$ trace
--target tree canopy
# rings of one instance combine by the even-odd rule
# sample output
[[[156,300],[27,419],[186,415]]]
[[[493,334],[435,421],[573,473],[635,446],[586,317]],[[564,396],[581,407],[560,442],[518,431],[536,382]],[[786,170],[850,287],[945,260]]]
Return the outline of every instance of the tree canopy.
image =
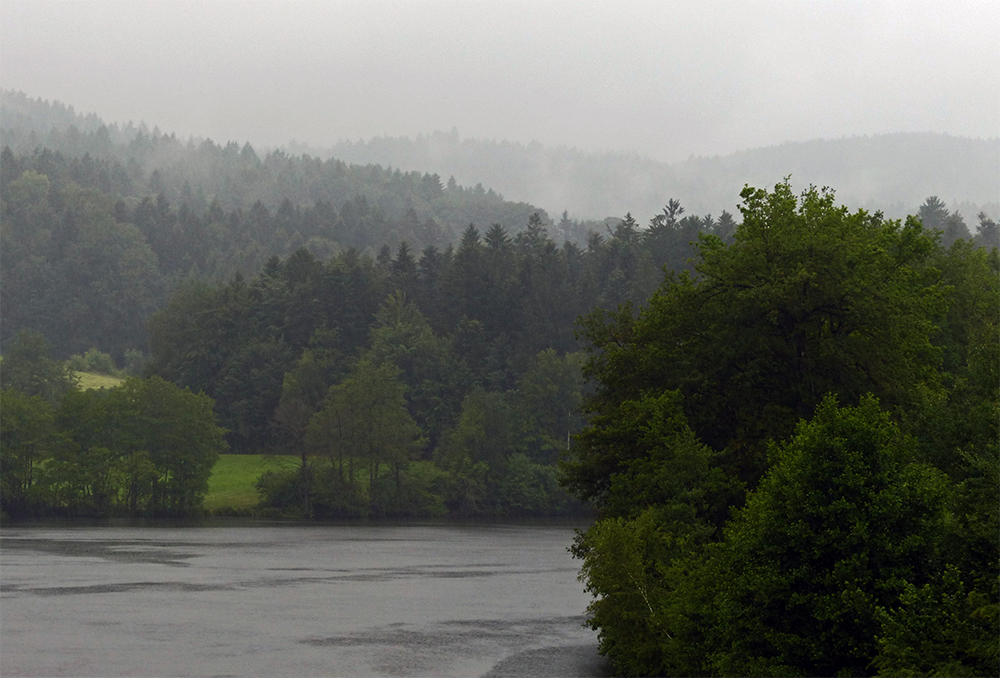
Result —
[[[768,191],[747,188],[733,244],[702,234],[694,274],[670,275],[641,309],[597,310],[582,321],[592,352],[584,370],[596,383],[584,406],[591,416],[563,465],[565,485],[600,509],[600,520],[578,538],[573,552],[583,560],[581,578],[594,595],[588,623],[599,632],[601,650],[626,675],[994,675],[1000,667],[995,639],[1000,631],[998,456],[1000,259],[959,239],[946,247],[914,217],[903,223],[835,206],[832,192],[809,189],[797,198],[785,182]]]

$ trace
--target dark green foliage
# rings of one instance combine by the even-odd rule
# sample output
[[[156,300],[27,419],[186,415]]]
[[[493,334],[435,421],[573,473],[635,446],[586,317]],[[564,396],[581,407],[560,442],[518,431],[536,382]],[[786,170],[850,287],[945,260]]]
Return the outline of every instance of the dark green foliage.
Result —
[[[668,392],[656,397],[649,395],[638,401],[626,401],[606,422],[597,417],[577,440],[589,449],[602,448],[609,471],[607,487],[592,499],[601,510],[602,520],[578,537],[572,552],[583,561],[581,578],[595,597],[589,608],[589,624],[598,631],[602,650],[625,675],[699,675],[703,672],[707,610],[711,600],[710,589],[699,589],[695,582],[711,581],[713,575],[702,573],[710,544],[728,513],[728,506],[738,495],[740,486],[716,465],[718,454],[699,442],[686,422],[677,392]]]
[[[477,388],[464,397],[457,422],[445,435],[434,454],[434,462],[447,473],[444,498],[449,510],[460,515],[472,515],[491,512],[496,505],[496,488],[503,470],[506,456],[515,444],[515,423],[508,400],[502,394]]]
[[[442,472],[432,464],[420,462],[393,468],[393,473],[380,475],[369,488],[372,515],[381,518],[431,518],[444,516],[447,511],[437,490]]]
[[[997,631],[1000,626],[1000,606],[997,602],[996,571],[992,573],[994,582],[991,595],[975,589],[962,580],[959,568],[948,564],[942,574],[932,582],[919,587],[906,583],[897,608],[890,610],[880,608],[877,615],[882,630],[878,637],[879,653],[872,664],[881,676],[992,676],[1000,672],[1000,651],[997,640]]]
[[[582,225],[565,214],[557,225],[533,207],[436,177],[273,152],[262,158],[247,144],[184,146],[171,135],[96,127],[81,132],[44,134],[52,149],[4,149],[0,169],[0,339],[3,343],[0,497],[5,513],[188,514],[197,511],[214,454],[225,446],[212,403],[236,451],[295,453],[297,460],[259,480],[262,510],[304,517],[520,516],[561,513],[578,508],[556,485],[556,460],[565,455],[564,484],[599,509],[602,518],[572,546],[593,599],[589,621],[619,672],[636,675],[773,674],[997,675],[998,587],[1000,358],[998,262],[993,221],[981,214],[977,238],[936,198],[903,223],[836,207],[830,191],[744,190],[741,226],[729,214],[693,216],[672,199],[645,229],[630,216]],[[39,329],[58,358],[158,375],[105,392],[76,392],[39,337],[16,332]],[[573,319],[587,313],[579,328],[594,352],[582,371]]]
[[[731,247],[712,235],[701,238],[698,276],[669,276],[637,318],[627,306],[611,313],[597,309],[582,322],[596,353],[585,372],[599,384],[587,407],[594,416],[609,416],[621,401],[638,399],[644,391],[679,390],[684,397],[684,411],[697,436],[717,450],[726,450],[724,464],[751,484],[764,468],[765,440],[789,436],[799,418],[808,416],[826,393],[833,391],[850,404],[868,392],[876,394],[890,407],[907,404],[918,381],[939,363],[930,340],[933,312],[943,308],[937,271],[926,265],[935,243],[916,223],[885,222],[879,215],[851,214],[833,205],[833,195],[809,190],[798,201],[787,184],[778,184],[773,193],[744,189],[744,220]],[[588,497],[599,494],[608,476],[584,446],[570,470],[571,483]]]
[[[495,492],[495,515],[510,516],[555,515],[568,508],[572,501],[559,487],[558,471],[555,466],[538,463],[524,454],[516,452],[511,454],[505,459]]]
[[[408,412],[426,441],[422,459],[430,459],[436,449],[455,446],[445,440],[460,419],[463,399],[476,388],[503,394],[512,422],[504,451],[488,463],[492,469],[487,475],[458,471],[442,484],[449,505],[460,512],[523,511],[514,505],[542,506],[538,501],[497,499],[508,457],[519,453],[539,467],[553,465],[584,422],[577,411],[583,387],[571,324],[578,313],[592,304],[601,286],[586,287],[599,277],[588,268],[603,266],[601,251],[590,256],[571,247],[558,248],[547,236],[543,219],[536,215],[515,238],[497,223],[482,237],[475,226],[468,226],[458,251],[427,248],[416,262],[404,245],[375,259],[354,250],[344,251],[323,263],[301,248],[286,258],[270,257],[260,274],[248,281],[236,274],[226,285],[185,284],[151,321],[149,371],[212,396],[232,447],[239,452],[290,451],[300,455],[302,509],[319,488],[309,487],[314,468],[303,440],[305,424],[329,389],[343,381],[355,358],[398,368]],[[520,474],[517,493],[526,487],[550,487],[550,476],[534,469]],[[566,497],[555,490],[550,506],[564,506]],[[639,246],[636,234],[619,234]],[[647,262],[641,247],[633,253]],[[296,212],[284,206],[288,219]],[[448,462],[447,469],[465,468]]]
[[[3,388],[0,392],[0,468],[0,506],[5,513],[15,514],[27,512],[39,502],[36,480],[44,460],[50,457],[58,442],[51,405],[39,395],[29,396],[11,388]]]
[[[715,228],[710,218],[687,217],[684,236],[656,246],[641,237],[635,220],[627,219],[604,245],[585,252],[550,240],[548,216],[529,205],[510,203],[482,187],[465,189],[451,182],[439,192],[426,187],[441,184],[435,177],[286,156],[279,151],[261,160],[249,146],[203,144],[196,149],[184,148],[173,137],[136,132],[125,154],[133,164],[124,167],[110,153],[78,159],[70,150],[41,149],[23,156],[7,150],[0,192],[3,202],[0,303],[5,321],[0,336],[5,342],[24,326],[40,330],[52,343],[55,357],[63,359],[94,347],[122,363],[125,350],[146,348],[145,323],[172,292],[196,280],[227,280],[237,273],[250,277],[272,258],[290,256],[287,286],[297,290],[286,302],[290,314],[283,339],[300,349],[316,316],[330,313],[329,301],[347,296],[315,296],[316,283],[304,269],[319,273],[323,262],[352,250],[373,253],[386,246],[383,289],[364,288],[377,305],[395,287],[416,301],[437,333],[447,334],[462,317],[482,322],[492,340],[502,334],[523,345],[522,359],[550,346],[561,352],[574,350],[572,321],[595,304],[614,305],[624,300],[640,301],[654,289],[661,266],[684,265],[694,231]],[[469,222],[492,226],[476,239],[465,238],[456,258],[437,248],[459,239]],[[364,341],[366,322],[341,336],[354,346]],[[143,171],[143,164],[173,152],[170,166]],[[340,284],[349,289],[357,284],[342,270]],[[552,232],[580,235],[578,226]],[[275,184],[258,191],[260,182]]]
[[[284,376],[293,366],[293,352],[282,339],[265,337],[244,343],[242,347],[229,357],[218,374],[212,394],[219,405],[220,423],[228,429],[230,445],[237,451],[273,450],[280,439],[273,417],[280,400],[281,388]]]
[[[432,446],[436,445],[445,428],[451,424],[467,380],[467,375],[460,368],[445,339],[434,334],[423,315],[416,306],[408,302],[404,294],[398,291],[388,297],[380,307],[370,333],[370,347],[364,356],[377,365],[390,365],[399,370],[399,377],[403,387],[408,411]]]
[[[213,465],[224,448],[223,430],[217,426],[211,398],[180,388],[155,376],[146,380],[131,378],[112,390],[84,391],[73,389],[63,395],[55,410],[39,396],[27,396],[9,387],[2,390],[3,417],[0,421],[0,473],[2,509],[12,515],[51,513],[103,516],[120,514],[189,515],[199,510]]]
[[[298,517],[313,517],[321,519],[369,518],[371,510],[367,495],[359,485],[341,476],[333,466],[324,466],[311,472],[308,488],[303,486],[303,475],[300,469],[269,470],[263,473],[255,484],[260,496],[259,508],[275,510],[284,515]],[[308,514],[302,503],[302,498],[305,493],[309,493]]]
[[[573,458],[564,465],[566,486],[574,493],[592,502],[604,515],[631,518],[648,506],[679,501],[691,509],[698,506],[702,516],[724,516],[727,505],[736,498],[737,487],[726,489],[721,470],[710,466],[717,463],[717,455],[699,442],[685,419],[680,393],[668,391],[657,396],[650,394],[639,400],[626,400],[611,412],[596,415],[576,439]],[[585,465],[576,460],[585,455],[589,462]],[[717,479],[708,481],[709,474]]]
[[[56,412],[56,425],[63,437],[62,444],[53,448],[53,457],[46,469],[45,484],[52,493],[51,503],[64,506],[71,512],[80,514],[107,515],[119,508],[120,490],[123,482],[125,454],[118,450],[116,431],[111,428],[111,415],[107,392],[103,390],[75,390],[68,393],[62,400]]]
[[[41,331],[52,342],[54,354],[61,359],[95,346],[119,360],[125,349],[143,345],[146,320],[164,301],[164,281],[156,257],[143,235],[134,225],[114,220],[112,196],[95,189],[84,189],[74,183],[50,185],[48,176],[30,170],[1,188],[5,207],[2,231],[2,312],[5,320],[1,338],[6,342],[17,330],[28,327]]]
[[[260,476],[255,485],[260,497],[258,506],[265,509],[282,509],[287,512],[296,511],[295,516],[302,517],[302,496],[309,492],[302,480],[302,473],[293,469],[283,469],[281,470],[267,470]]]
[[[547,465],[553,465],[568,450],[571,436],[582,428],[583,421],[579,411],[584,385],[581,371],[583,356],[579,353],[569,353],[561,356],[551,347],[538,353],[530,362],[527,369],[518,381],[516,404],[517,419],[525,430],[526,444],[534,460]]]
[[[747,505],[727,529],[719,568],[727,575],[720,579],[717,596],[719,647],[713,655],[714,668],[724,675],[779,675],[868,676],[880,629],[878,609],[895,609],[906,584],[921,586],[928,581],[940,559],[938,540],[943,526],[946,483],[942,473],[913,463],[913,441],[904,438],[875,399],[867,398],[856,408],[839,408],[832,397],[823,402],[810,422],[801,424],[788,443],[772,448],[771,467],[757,490],[748,498]]]
[[[418,455],[427,440],[420,437],[421,429],[409,414],[404,396],[405,387],[398,377],[398,369],[391,363],[377,365],[362,359],[342,382],[330,388],[320,410],[311,416],[305,431],[305,448],[315,456],[325,458],[328,471],[335,480],[334,487],[345,485],[355,486],[355,463],[367,473],[369,509],[374,516],[397,515],[415,503],[412,497],[404,498],[417,492],[410,484],[404,487],[403,472]],[[386,467],[391,480],[379,479]],[[330,491],[321,485],[316,486],[317,491]],[[303,455],[303,470],[309,462]],[[305,504],[307,515],[311,509]],[[314,488],[309,487],[310,497]]]
[[[123,385],[112,390],[108,397],[108,408],[112,429],[118,432],[120,446],[128,453],[146,453],[158,473],[148,507],[155,513],[186,514],[198,506],[207,489],[208,478],[220,452],[225,451],[224,430],[217,425],[211,398],[203,394],[196,394],[155,376],[147,379],[128,378]]]
[[[19,332],[12,342],[8,344],[0,366],[0,385],[4,390],[11,389],[28,396],[39,396],[53,406],[76,384],[70,368],[49,358],[49,344],[40,332],[25,329]]]
[[[617,674],[626,676],[667,675],[687,676],[710,675],[704,665],[704,657],[710,646],[706,639],[715,621],[711,613],[713,587],[717,573],[710,570],[711,550],[705,543],[712,530],[706,525],[680,520],[674,511],[653,506],[645,509],[633,519],[618,517],[602,519],[578,537],[571,551],[582,561],[580,578],[594,598],[589,607],[588,625],[598,632],[600,652],[612,660]]]
[[[644,309],[595,310],[583,323],[595,351],[584,371],[598,383],[585,405],[592,416],[564,465],[566,487],[598,506],[602,517],[572,548],[584,562],[581,577],[595,597],[589,619],[617,670],[628,675],[995,675],[999,669],[996,639],[1000,634],[1000,510],[996,496],[1000,480],[1000,347],[998,257],[959,239],[946,250],[912,218],[904,224],[834,207],[831,194],[809,190],[798,200],[783,183],[770,192],[745,189],[744,221],[730,246],[712,235],[701,237],[696,276],[669,277]]]
[[[302,476],[298,469],[292,468],[266,471],[255,484],[260,495],[259,511],[296,518],[309,517],[320,519],[395,518],[426,518],[443,516],[446,511],[437,490],[441,472],[431,464],[419,462],[402,469],[398,477],[390,473],[380,475],[373,486],[359,478],[353,481],[344,476],[335,465],[317,464],[310,478],[309,514],[304,514],[301,503],[302,489]]]
[[[323,163],[270,156],[262,164],[252,151],[213,159],[226,169],[198,176],[200,201],[184,180],[175,191],[162,184],[167,172],[153,172],[148,187],[139,180],[112,187],[79,169],[71,157],[45,150],[29,156],[16,157],[8,151],[1,191],[3,202],[0,303],[5,320],[1,339],[7,340],[22,327],[39,328],[53,343],[55,354],[61,359],[95,346],[120,362],[125,350],[145,345],[144,326],[150,315],[164,304],[166,291],[193,279],[225,279],[239,272],[250,276],[272,255],[309,253],[325,257],[350,248],[376,249],[386,242],[438,245],[472,217],[507,223],[507,228],[519,229],[536,209],[461,190],[420,202],[421,217],[399,206],[423,179],[420,174],[404,175],[379,168],[350,169],[334,160],[328,164],[342,171],[323,172]],[[411,287],[415,263],[402,243],[394,283]],[[260,197],[236,186],[290,171]],[[314,181],[341,183],[336,190],[300,194],[309,174],[318,174]],[[215,148],[209,141],[186,164],[175,164],[181,172],[207,159]],[[127,177],[130,173],[109,158],[91,162]],[[407,227],[407,220],[424,219],[431,227]],[[310,296],[301,300],[307,305],[318,301]],[[308,333],[288,341],[307,341]],[[216,199],[209,205],[203,195],[214,195]],[[482,200],[490,201],[490,208],[480,209]]]

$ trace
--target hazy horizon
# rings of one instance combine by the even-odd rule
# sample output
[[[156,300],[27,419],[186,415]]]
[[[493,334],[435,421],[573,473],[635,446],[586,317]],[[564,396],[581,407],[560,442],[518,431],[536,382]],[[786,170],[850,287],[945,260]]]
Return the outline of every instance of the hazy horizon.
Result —
[[[315,148],[384,136],[406,138],[456,128],[461,137],[570,147],[589,152],[635,152],[666,163],[800,141],[907,132],[934,132],[974,138],[994,138],[1000,130],[1000,96],[994,83],[1000,60],[993,33],[1000,20],[1000,4],[983,2],[536,2],[438,2],[407,0],[368,2],[169,1],[153,2],[1,0],[0,15],[0,86],[58,102],[121,124],[142,122],[179,135],[281,148],[294,140]]]

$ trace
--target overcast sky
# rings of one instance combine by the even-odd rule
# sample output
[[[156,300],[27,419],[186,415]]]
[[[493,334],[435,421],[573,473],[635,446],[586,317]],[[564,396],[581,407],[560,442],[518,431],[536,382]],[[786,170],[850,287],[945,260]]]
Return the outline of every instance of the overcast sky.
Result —
[[[587,150],[634,150],[666,162],[798,140],[905,131],[929,131],[990,138],[1000,134],[1000,1],[820,1],[678,0],[593,2],[435,1],[430,0],[287,2],[234,0],[96,1],[0,0],[0,86],[75,106],[77,112],[96,112],[108,122],[144,121],[165,131],[270,146],[296,139],[317,146],[381,135],[414,135],[456,127],[462,136],[567,145]]]

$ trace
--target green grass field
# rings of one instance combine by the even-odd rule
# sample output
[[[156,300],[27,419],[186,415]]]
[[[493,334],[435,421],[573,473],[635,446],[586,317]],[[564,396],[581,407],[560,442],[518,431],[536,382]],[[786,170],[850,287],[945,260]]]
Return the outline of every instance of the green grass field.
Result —
[[[256,505],[259,499],[257,491],[254,484],[265,470],[282,467],[288,463],[283,457],[270,457],[263,455],[228,455],[221,455],[212,472],[209,482],[209,488],[203,504],[205,509],[212,510],[223,508],[247,508]]]
[[[124,380],[116,377],[92,372],[74,372],[75,376],[78,377],[80,388],[84,390],[103,388],[113,388],[121,384]]]

